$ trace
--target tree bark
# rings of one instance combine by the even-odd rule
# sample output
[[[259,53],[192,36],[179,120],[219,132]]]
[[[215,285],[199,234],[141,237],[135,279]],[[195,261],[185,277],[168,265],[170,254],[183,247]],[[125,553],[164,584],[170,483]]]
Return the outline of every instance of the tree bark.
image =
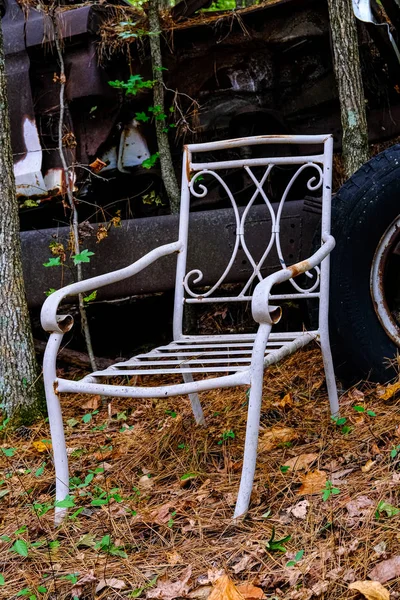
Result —
[[[328,0],[328,5],[331,28],[334,60],[334,69],[338,88],[341,111],[342,133],[342,145],[346,174],[348,178],[369,159],[368,136],[363,86],[361,74],[357,30],[351,0]]]
[[[164,88],[162,70],[162,59],[160,37],[159,0],[150,0],[148,10],[150,47],[153,71],[153,78],[155,82],[153,89],[153,102],[155,107],[157,106],[161,107],[161,111],[164,112]],[[162,178],[169,199],[171,212],[174,213],[179,213],[180,201],[180,192],[174,170],[167,132],[165,131],[166,125],[165,119],[160,120],[156,119],[155,124]]]
[[[0,20],[0,379],[0,399],[7,417],[15,417],[26,423],[38,415],[40,398],[38,381],[38,374],[24,286],[20,246],[18,205],[16,195],[10,133],[2,28]]]

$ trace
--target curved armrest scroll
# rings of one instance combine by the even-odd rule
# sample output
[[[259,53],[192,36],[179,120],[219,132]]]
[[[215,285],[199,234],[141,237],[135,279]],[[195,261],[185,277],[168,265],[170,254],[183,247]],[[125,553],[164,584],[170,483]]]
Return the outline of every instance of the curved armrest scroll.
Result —
[[[158,247],[127,267],[108,273],[77,282],[64,287],[50,295],[46,300],[43,305],[41,313],[41,323],[43,328],[50,333],[65,333],[71,329],[73,325],[73,317],[70,315],[57,315],[58,306],[65,297],[82,293],[95,289],[123,280],[132,276],[139,272],[160,258],[180,251],[182,247],[182,243],[178,241]]]
[[[271,325],[278,322],[281,315],[281,311],[280,307],[269,306],[269,296],[273,286],[293,278],[305,272],[310,270],[322,262],[323,259],[332,251],[335,246],[335,239],[330,235],[322,236],[324,244],[311,257],[307,259],[278,271],[267,277],[257,285],[254,291],[252,301],[252,315],[256,322],[260,323],[267,323]]]

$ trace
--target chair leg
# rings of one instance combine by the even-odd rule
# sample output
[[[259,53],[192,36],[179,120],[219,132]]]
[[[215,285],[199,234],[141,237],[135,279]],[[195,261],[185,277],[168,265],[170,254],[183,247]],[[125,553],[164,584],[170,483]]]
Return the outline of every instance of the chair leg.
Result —
[[[336,382],[332,356],[328,332],[325,333],[321,332],[320,337],[320,341],[323,360],[330,407],[331,416],[339,416],[339,402]]]
[[[54,388],[56,377],[55,363],[57,354],[62,337],[62,334],[51,334],[46,349],[43,364],[44,383],[47,406],[51,435],[56,481],[56,503],[63,500],[69,495],[69,481],[68,460],[66,448],[62,416],[59,398]],[[56,506],[54,519],[55,525],[60,524],[67,513],[67,509]]]
[[[251,386],[249,399],[243,465],[239,490],[233,518],[237,518],[243,515],[247,512],[250,500],[253,484],[256,465],[262,395],[263,388],[264,358],[265,348],[271,328],[269,325],[261,325],[254,344],[251,371]]]
[[[199,397],[197,393],[188,394],[190,400],[193,413],[195,420],[197,425],[205,426],[206,423]],[[193,376],[189,373],[183,373],[183,379],[185,383],[189,383],[193,382]]]

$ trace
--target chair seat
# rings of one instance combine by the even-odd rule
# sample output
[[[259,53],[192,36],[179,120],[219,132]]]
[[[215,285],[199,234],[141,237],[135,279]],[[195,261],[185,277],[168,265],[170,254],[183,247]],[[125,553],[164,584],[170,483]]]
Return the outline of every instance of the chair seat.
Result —
[[[104,370],[95,372],[83,379],[88,381],[107,379],[124,376],[131,377],[138,375],[168,375],[225,373],[247,371],[250,366],[255,336],[251,335],[241,336],[190,336],[178,341],[174,341],[167,345],[158,347],[147,353],[140,354],[122,362],[117,363]],[[265,352],[265,359],[269,358],[268,363],[273,364],[275,353],[278,361],[282,356],[282,350],[285,355],[293,351],[293,345],[300,347],[316,338],[313,332],[286,333],[271,334]]]

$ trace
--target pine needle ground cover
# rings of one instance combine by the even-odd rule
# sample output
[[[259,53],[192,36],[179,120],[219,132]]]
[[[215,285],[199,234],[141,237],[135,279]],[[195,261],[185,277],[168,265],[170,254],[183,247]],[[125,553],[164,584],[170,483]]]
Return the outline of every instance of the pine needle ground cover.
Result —
[[[258,462],[251,506],[246,519],[234,523],[231,518],[240,479],[248,400],[245,388],[211,391],[201,395],[209,427],[196,428],[187,398],[129,401],[117,398],[105,403],[100,397],[65,396],[63,402],[71,477],[71,495],[63,504],[69,513],[61,527],[53,528],[54,485],[49,428],[46,422],[12,431],[2,425],[0,444],[0,598],[59,599],[190,598],[221,600],[264,598],[290,600],[361,598],[383,600],[400,597],[400,422],[399,383],[384,387],[362,383],[342,394],[340,419],[330,420],[320,352],[316,346],[299,352],[266,372]]]

